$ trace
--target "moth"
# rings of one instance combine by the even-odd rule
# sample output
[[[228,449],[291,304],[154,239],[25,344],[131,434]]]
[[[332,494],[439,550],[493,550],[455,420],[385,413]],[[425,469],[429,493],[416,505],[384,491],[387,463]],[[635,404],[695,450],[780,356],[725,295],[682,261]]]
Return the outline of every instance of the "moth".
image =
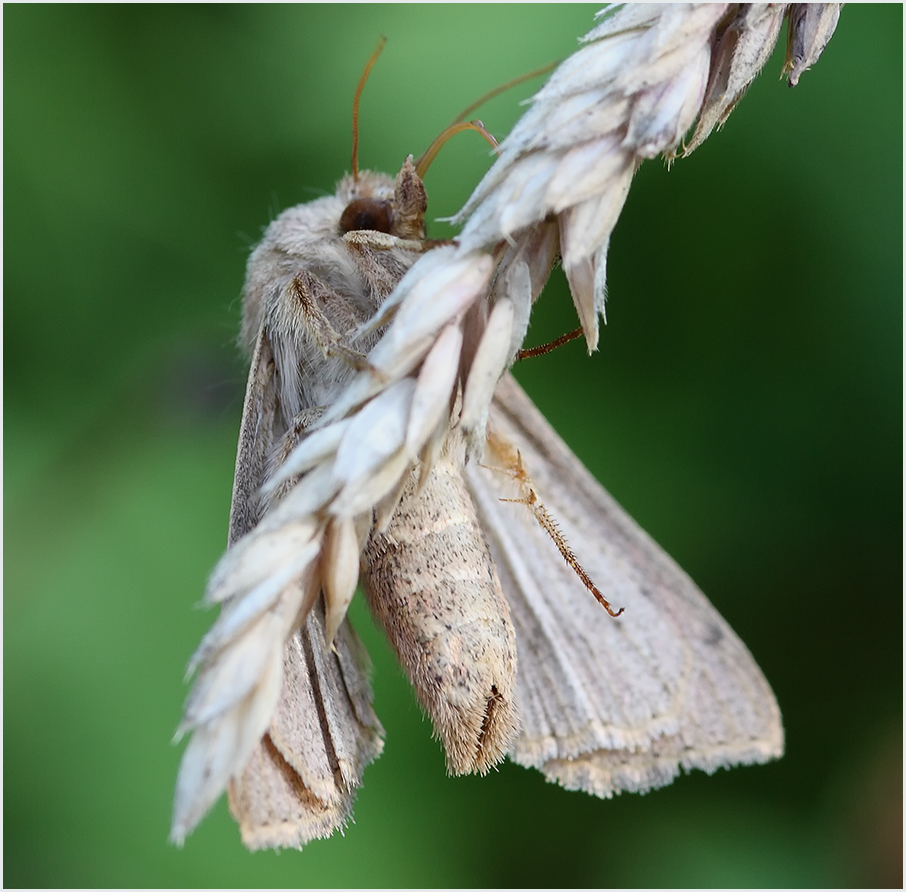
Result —
[[[434,349],[414,370],[422,382],[430,373],[454,382],[428,445],[390,494],[341,523],[330,520],[317,532],[320,551],[293,564],[298,529],[273,524],[306,468],[293,463],[300,447],[317,454],[322,420],[356,377],[381,377],[372,361],[383,330],[370,324],[417,259],[439,249],[425,234],[427,199],[419,170],[409,157],[395,177],[355,169],[339,183],[335,194],[287,210],[272,223],[250,257],[243,296],[242,342],[252,358],[240,430],[230,521],[227,581],[248,571],[244,543],[255,538],[274,554],[281,586],[297,589],[290,615],[271,607],[249,618],[227,600],[222,622],[280,629],[283,652],[264,653],[252,642],[212,681],[203,668],[186,710],[185,729],[197,728],[215,712],[211,686],[244,683],[251,664],[258,666],[277,703],[267,715],[255,715],[259,700],[241,700],[229,736],[212,736],[202,757],[187,749],[177,785],[172,837],[181,843],[228,781],[229,805],[248,848],[299,847],[345,824],[366,765],[381,753],[384,733],[373,708],[367,656],[344,611],[360,577],[374,617],[385,630],[445,749],[449,773],[485,772],[506,756],[571,789],[602,796],[662,787],[684,770],[764,762],[783,753],[782,721],[773,693],[750,653],[697,587],[605,491],[552,429],[509,373],[494,372],[494,397],[485,425],[467,425],[470,383],[457,376],[468,357],[478,366],[481,344],[469,332],[490,330],[501,315],[480,302],[452,335],[451,363],[445,369]],[[532,299],[539,292],[557,245],[550,241],[530,285]],[[383,417],[361,435],[380,439]],[[500,272],[490,289],[506,290],[508,279]],[[477,460],[471,437],[482,431]],[[621,611],[603,609],[604,597]]]

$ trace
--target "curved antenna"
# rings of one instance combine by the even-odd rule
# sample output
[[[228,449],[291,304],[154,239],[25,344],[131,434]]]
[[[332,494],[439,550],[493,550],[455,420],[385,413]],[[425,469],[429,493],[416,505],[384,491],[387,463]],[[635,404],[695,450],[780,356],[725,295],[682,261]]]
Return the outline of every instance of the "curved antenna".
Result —
[[[474,130],[482,135],[495,150],[499,145],[498,141],[484,126],[480,119],[469,122],[454,122],[438,135],[425,152],[415,163],[417,175],[422,178],[444,144],[454,135],[465,130]]]
[[[376,47],[366,64],[355,93],[353,107],[353,134],[352,157],[352,171],[354,182],[357,180],[358,166],[358,124],[359,102],[365,84],[372,68],[386,44],[386,38],[381,36]]]
[[[525,74],[519,76],[493,89],[474,102],[461,112],[453,121],[454,124],[464,120],[474,111],[486,102],[503,92],[524,82],[533,78],[547,73],[554,69],[563,60],[555,60],[547,65]]]
[[[521,75],[493,89],[471,104],[459,114],[447,128],[436,138],[425,152],[416,162],[416,171],[419,177],[423,178],[425,173],[446,141],[456,134],[464,130],[471,129],[480,133],[489,143],[496,150],[500,143],[486,129],[482,121],[476,120],[467,123],[464,119],[483,104],[499,94],[532,78],[548,73],[558,65],[562,60],[556,60],[542,67]]]

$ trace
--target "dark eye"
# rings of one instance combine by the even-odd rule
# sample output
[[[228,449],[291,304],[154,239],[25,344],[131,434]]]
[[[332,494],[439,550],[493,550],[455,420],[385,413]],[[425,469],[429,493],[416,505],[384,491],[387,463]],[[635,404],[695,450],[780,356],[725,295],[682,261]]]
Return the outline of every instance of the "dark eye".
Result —
[[[352,201],[345,209],[340,220],[340,227],[343,233],[358,230],[374,230],[389,233],[391,228],[392,212],[389,202],[373,198],[363,198]]]

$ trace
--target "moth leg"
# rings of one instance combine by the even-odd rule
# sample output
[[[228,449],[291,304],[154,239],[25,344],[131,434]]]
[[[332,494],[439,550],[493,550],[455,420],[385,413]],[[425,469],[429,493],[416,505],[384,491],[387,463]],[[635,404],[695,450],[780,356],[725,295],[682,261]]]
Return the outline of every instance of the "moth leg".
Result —
[[[504,462],[504,467],[487,468],[510,475],[518,486],[519,498],[501,498],[499,501],[525,505],[554,543],[566,562],[579,578],[588,590],[612,617],[619,617],[625,609],[614,610],[610,603],[597,587],[572,550],[556,521],[547,511],[523,463],[522,456],[516,448],[493,431],[489,431],[487,437],[487,449]]]
[[[340,358],[356,371],[369,371],[377,376],[382,374],[368,362],[364,354],[348,346],[336,330],[322,307],[342,308],[348,317],[349,328],[353,329],[359,320],[354,310],[344,298],[306,270],[300,270],[286,288],[294,307],[301,315],[308,333],[325,356]]]
[[[362,249],[369,249],[373,251],[390,251],[397,249],[417,253],[422,253],[434,246],[434,242],[424,239],[413,239],[397,237],[391,234],[375,230],[352,230],[343,236],[345,242],[352,247]]]
[[[369,290],[379,304],[384,301],[411,265],[411,258],[405,255],[422,253],[429,249],[427,242],[423,240],[397,237],[391,234],[373,230],[352,230],[344,235],[344,241],[350,250]]]
[[[421,254],[438,247],[458,244],[455,239],[435,239],[423,238],[413,239],[397,237],[391,234],[370,230],[354,230],[344,234],[344,240],[352,247],[360,251],[387,252],[396,249]]]

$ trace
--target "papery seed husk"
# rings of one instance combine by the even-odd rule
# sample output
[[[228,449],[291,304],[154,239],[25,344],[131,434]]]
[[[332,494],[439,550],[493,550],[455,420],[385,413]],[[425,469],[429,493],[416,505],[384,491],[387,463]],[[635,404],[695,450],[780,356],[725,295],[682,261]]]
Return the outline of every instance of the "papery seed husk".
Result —
[[[352,517],[332,518],[327,528],[322,559],[322,572],[326,614],[326,643],[330,646],[343,619],[356,589],[359,573],[359,543]]]
[[[440,333],[434,346],[426,357],[421,369],[413,396],[405,442],[407,453],[414,461],[418,456],[418,452],[449,408],[450,399],[458,373],[463,337],[460,326],[450,325]]]

